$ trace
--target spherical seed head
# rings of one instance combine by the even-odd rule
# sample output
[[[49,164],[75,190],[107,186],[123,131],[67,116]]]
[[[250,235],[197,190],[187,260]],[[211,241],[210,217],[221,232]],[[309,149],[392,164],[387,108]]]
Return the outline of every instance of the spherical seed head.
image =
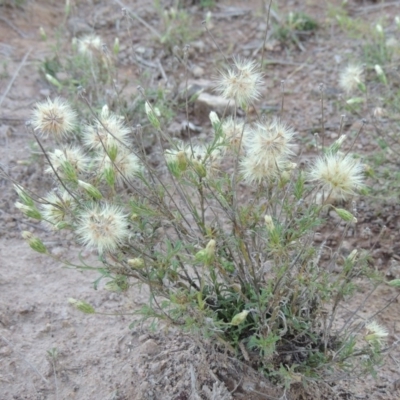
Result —
[[[362,83],[363,68],[361,65],[349,64],[341,73],[339,79],[339,85],[346,93],[350,93],[359,87]]]
[[[93,58],[94,57],[100,53],[102,49],[103,43],[102,39],[98,36],[96,35],[90,34],[88,35],[81,37],[83,38],[78,39],[78,52],[85,56],[89,58]]]
[[[279,176],[280,172],[286,168],[287,164],[285,160],[279,158],[268,160],[264,162],[259,162],[256,158],[247,155],[240,160],[240,171],[242,174],[244,180],[250,184],[255,183],[261,183],[265,179],[271,179],[275,178]]]
[[[230,116],[223,121],[221,126],[222,132],[227,143],[228,148],[235,151],[240,152],[246,139],[250,132],[248,127],[244,123],[244,121],[236,119]]]
[[[293,130],[275,118],[275,119],[261,123],[257,123],[250,134],[246,135],[244,143],[246,153],[249,157],[254,158],[256,163],[261,164],[274,165],[287,158],[293,154],[291,141],[294,134]]]
[[[365,327],[367,331],[367,336],[366,334],[365,338],[367,341],[372,341],[380,343],[388,336],[388,332],[387,329],[382,326],[375,321],[374,320],[369,322],[365,325]]]
[[[219,79],[217,80],[216,89],[225,99],[234,99],[238,105],[242,106],[247,105],[258,99],[260,96],[260,89],[262,85],[262,75],[259,71],[256,62],[239,58],[234,58],[231,66],[224,71],[221,71]]]
[[[108,155],[104,153],[99,152],[98,156],[96,157],[95,161],[98,166],[98,170],[99,174],[104,175],[105,170],[112,170],[114,176],[117,183],[122,184],[126,180],[131,181],[135,176],[142,168],[139,158],[134,154],[126,149],[120,147],[117,151],[115,159],[112,161]]]
[[[69,136],[73,131],[77,123],[77,114],[69,105],[66,101],[58,97],[53,100],[49,99],[43,102],[37,103],[33,112],[32,119],[31,121],[35,131],[39,132],[46,137],[50,135],[60,139],[65,136]]]
[[[54,173],[53,167],[56,171],[60,177],[64,177],[63,170],[63,165],[67,162],[71,164],[77,175],[83,174],[87,172],[89,167],[90,159],[82,150],[80,147],[74,146],[71,146],[60,149],[56,149],[52,152],[49,152],[48,155],[51,162],[53,169],[50,165],[46,168],[45,173]]]
[[[45,197],[46,203],[41,205],[41,211],[42,217],[44,222],[48,223],[53,229],[58,229],[64,225],[68,225],[71,221],[71,214],[75,206],[75,201],[67,191],[59,192],[55,192],[51,192]]]
[[[81,213],[76,230],[80,242],[88,247],[97,249],[100,254],[107,252],[111,252],[115,250],[124,243],[129,234],[127,216],[123,212],[121,208],[111,204],[105,204],[101,205],[93,204]]]
[[[125,126],[122,117],[108,111],[108,109],[103,108],[102,112],[100,113],[99,118],[94,121],[93,125],[88,125],[83,128],[83,142],[89,149],[100,150],[104,150],[104,146],[108,150],[114,147],[125,147],[129,145],[128,136],[131,130]]]
[[[357,190],[363,186],[363,167],[357,160],[349,156],[344,156],[339,153],[334,154],[328,154],[317,159],[309,173],[310,180],[319,182],[321,184],[324,195],[336,199],[344,199],[350,195],[355,194]]]

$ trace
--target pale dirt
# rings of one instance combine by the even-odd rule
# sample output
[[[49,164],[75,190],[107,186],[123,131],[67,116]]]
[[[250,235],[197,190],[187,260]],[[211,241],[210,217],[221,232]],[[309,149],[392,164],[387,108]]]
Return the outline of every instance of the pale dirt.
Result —
[[[32,222],[27,223],[13,205],[17,198],[8,181],[1,179],[0,184],[0,400],[19,399],[135,399],[186,400],[204,385],[211,388],[216,380],[222,380],[232,391],[242,378],[246,386],[265,394],[257,396],[235,393],[235,398],[250,399],[279,398],[279,392],[269,387],[233,361],[219,356],[206,345],[178,335],[175,331],[150,333],[147,326],[128,328],[135,317],[129,315],[147,301],[146,292],[135,289],[123,295],[92,289],[96,275],[62,268],[61,264],[33,252],[19,236],[22,229],[43,234],[43,228]],[[0,109],[0,161],[14,179],[33,190],[43,191],[51,186],[40,162],[32,161],[30,150],[32,139],[24,124],[34,103],[55,93],[37,72],[41,61],[52,54],[49,43],[54,43],[54,33],[63,20],[62,1],[28,1],[23,9],[0,7],[0,100],[5,93]],[[311,130],[321,123],[317,92],[319,82],[323,81],[328,89],[337,89],[338,60],[347,57],[360,44],[343,38],[339,32],[323,27],[316,36],[305,43],[305,53],[295,49],[287,51],[272,42],[269,57],[282,62],[268,68],[264,106],[274,108],[280,105],[280,81],[285,78],[285,102],[286,116],[307,143],[311,140]],[[129,40],[137,47],[139,43],[156,57],[163,57],[160,47],[142,26],[135,24],[131,38],[115,24],[120,18],[119,7],[110,1],[86,1],[73,8],[74,21],[70,22],[70,30],[84,31],[93,27],[111,45],[115,36],[119,36],[124,49],[121,61],[121,74],[133,83],[126,90],[134,94],[142,67],[130,61]],[[368,226],[375,237],[384,223],[389,229],[378,244],[374,258],[377,268],[386,271],[391,266],[391,277],[399,277],[399,210],[398,199],[372,205],[365,198],[358,204],[359,224],[345,244],[349,250],[357,246],[367,248],[371,245],[361,234]],[[227,17],[226,10],[222,10],[215,29],[217,39],[224,50],[249,56],[256,52],[263,35],[258,13],[259,1],[219,3],[249,9],[238,17]],[[338,383],[335,389],[342,399],[399,399],[400,351],[396,346],[387,356],[385,366],[379,370],[377,378]],[[193,64],[206,70],[207,79],[212,57],[221,58],[210,39],[203,34],[202,42],[190,56]],[[379,320],[390,330],[389,345],[399,340],[400,318],[400,304],[396,301],[379,315]],[[54,238],[48,231],[42,236],[54,253],[76,260],[79,251],[69,237]],[[397,292],[387,288],[376,291],[359,312],[367,318],[384,306]],[[303,9],[323,22],[327,6],[316,0],[307,2],[281,1],[284,9]],[[86,300],[104,313],[123,312],[126,316],[84,315],[67,305],[69,296]],[[370,1],[363,6],[372,8],[361,17],[374,21],[380,18],[400,14],[400,6],[374,8]],[[154,26],[158,26],[157,16],[146,1],[132,1],[126,4]],[[340,118],[333,102],[327,101],[328,137],[335,139]],[[332,398],[321,386],[302,396],[299,391],[296,396],[303,399]],[[171,57],[164,57],[168,78],[180,81],[182,72],[174,69]],[[374,144],[364,138],[358,150],[366,153],[374,151]],[[41,25],[46,31],[50,41],[41,43],[38,32]],[[336,238],[323,231],[321,235],[334,248]],[[23,58],[29,52],[7,94],[6,90]],[[352,309],[365,297],[361,292],[347,308]],[[200,29],[204,15],[197,11],[196,20]],[[355,11],[359,12],[363,4],[352,2]],[[92,255],[84,254],[87,260],[96,261]],[[193,373],[199,387],[193,387]],[[56,356],[52,358],[48,351],[56,351]]]

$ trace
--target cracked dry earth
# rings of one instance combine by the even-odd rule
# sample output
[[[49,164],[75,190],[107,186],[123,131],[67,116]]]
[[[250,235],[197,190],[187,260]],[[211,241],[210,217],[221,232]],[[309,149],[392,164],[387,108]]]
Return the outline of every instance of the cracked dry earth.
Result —
[[[16,197],[8,180],[0,179],[0,400],[100,399],[173,400],[206,399],[279,399],[283,392],[261,379],[257,374],[222,350],[174,331],[150,332],[147,326],[128,327],[134,318],[130,315],[149,299],[144,289],[118,294],[92,289],[96,275],[64,269],[56,262],[31,251],[20,237],[22,229],[40,233],[55,255],[77,257],[79,252],[71,236],[54,237],[40,225],[22,218],[14,206]],[[182,72],[143,25],[135,24],[133,37],[122,26],[120,1],[78,1],[73,3],[71,16],[64,22],[64,3],[54,0],[27,0],[22,8],[0,5],[0,147],[0,162],[12,178],[31,189],[41,191],[51,186],[43,171],[43,160],[30,154],[32,142],[25,125],[35,102],[56,93],[39,72],[40,63],[51,55],[60,26],[65,23],[64,37],[68,43],[73,36],[95,31],[111,45],[115,37],[120,37],[121,49],[118,65],[121,77],[130,80],[125,95],[134,95],[142,70],[149,67],[154,77],[150,84],[165,84],[154,68],[160,61],[170,82],[183,80]],[[285,78],[285,96],[286,117],[305,142],[309,141],[313,130],[320,122],[320,111],[316,90],[321,80],[334,96],[337,90],[338,60],[355,51],[359,43],[351,41],[336,29],[323,23],[319,33],[304,44],[304,49],[288,51],[271,39],[266,42],[271,63],[266,72],[265,100],[261,106],[265,110],[279,110],[281,80]],[[387,231],[380,239],[373,256],[377,267],[392,277],[400,277],[400,251],[399,200],[390,198],[376,205],[363,198],[358,205],[358,229],[349,233],[344,244],[345,251],[357,247],[369,248],[372,234],[375,238],[385,224]],[[259,11],[260,1],[249,1],[220,1],[214,12],[214,36],[226,53],[258,57],[265,27]],[[311,386],[307,393],[296,387],[287,395],[287,399],[346,399],[395,400],[400,398],[400,350],[396,346],[387,354],[385,366],[378,371],[377,377],[338,382],[331,387],[320,385]],[[203,35],[191,45],[192,80],[203,86],[210,67],[210,58],[221,59],[209,36]],[[376,7],[376,3],[351,1],[354,13],[371,22],[400,13],[400,4],[393,2],[387,7]],[[339,1],[285,1],[278,2],[281,11],[302,10],[322,22],[327,20],[327,3],[339,5]],[[400,306],[396,300],[380,314],[380,320],[390,330],[389,345],[399,340]],[[368,304],[361,307],[360,313],[366,317],[383,307],[397,292],[387,287],[374,292]],[[149,24],[157,28],[160,22],[151,2],[133,0],[125,3]],[[68,306],[68,297],[86,300],[104,313],[117,312],[126,316],[84,315]],[[339,117],[333,102],[326,101],[327,134],[333,141],[337,136]],[[319,234],[328,248],[335,248],[338,238],[330,234],[329,226]],[[374,144],[364,135],[357,151],[367,154],[375,151]],[[201,29],[204,12],[195,6],[189,6],[196,25]],[[359,293],[348,307],[353,309],[364,300],[365,293]],[[47,42],[40,41],[39,26],[44,28],[49,38]],[[194,123],[201,125],[202,112],[194,110]],[[349,132],[357,128],[358,121],[354,119],[345,127]],[[178,115],[170,128],[176,130],[182,122]],[[94,260],[93,254],[83,253],[83,259]]]

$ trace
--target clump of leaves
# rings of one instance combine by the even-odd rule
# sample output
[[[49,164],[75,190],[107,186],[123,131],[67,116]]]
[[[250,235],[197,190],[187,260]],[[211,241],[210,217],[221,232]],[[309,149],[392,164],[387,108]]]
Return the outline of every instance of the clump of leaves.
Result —
[[[279,40],[284,43],[288,44],[293,43],[300,47],[302,47],[300,43],[303,40],[309,37],[314,31],[318,29],[318,22],[308,15],[300,12],[290,12],[279,24],[274,31],[274,36]]]

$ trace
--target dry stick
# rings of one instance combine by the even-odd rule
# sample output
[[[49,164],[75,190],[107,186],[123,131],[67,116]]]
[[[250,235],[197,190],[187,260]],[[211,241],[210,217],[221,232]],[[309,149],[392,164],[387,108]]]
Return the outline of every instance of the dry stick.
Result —
[[[261,71],[263,67],[264,56],[265,52],[265,48],[267,37],[268,31],[269,29],[270,13],[272,2],[272,0],[270,0],[269,7],[268,5],[267,20],[267,24],[264,38],[262,52],[260,66]]]
[[[27,52],[18,66],[10,81],[1,98],[0,99],[0,107],[12,86],[21,69],[25,63],[28,57],[32,50],[32,48],[27,51]]]
[[[348,151],[346,152],[344,157],[346,157],[352,149],[354,146],[354,145],[363,129],[364,125],[366,124],[366,120],[364,118],[362,121],[362,124],[356,135],[356,136],[353,141]]]
[[[399,6],[399,4],[398,0],[395,1],[386,3],[383,2],[379,3],[379,4],[366,6],[364,5],[361,11],[360,11],[355,14],[362,15],[367,13],[370,11],[371,11],[382,8],[393,6]]]
[[[0,338],[10,347],[11,347],[13,351],[19,355],[22,359],[24,361],[38,374],[43,381],[47,384],[49,383],[45,378],[38,370],[35,366],[26,359],[23,354],[16,349],[15,348],[11,342],[7,340],[4,336],[0,334]]]
[[[283,116],[284,108],[284,99],[285,91],[284,93],[285,87],[285,80],[281,80],[281,93],[282,97],[281,106],[280,114],[281,118]]]
[[[207,26],[206,21],[203,21],[202,23],[204,26],[206,30],[206,31],[211,38],[213,43],[214,43],[218,50],[222,55],[226,63],[229,64],[229,63],[226,57],[219,46],[211,32],[209,30]]]
[[[11,22],[7,19],[4,17],[0,16],[0,20],[7,24],[8,26],[16,32],[23,38],[28,38],[29,36],[23,32],[18,28]]]
[[[149,29],[152,33],[156,35],[158,39],[162,39],[162,35],[154,28],[150,25],[138,15],[132,11],[129,7],[127,7],[119,0],[114,0],[115,4],[116,2],[120,7],[128,12],[129,12],[130,16],[138,21],[144,26]]]
[[[61,184],[64,188],[79,205],[80,203],[80,202],[71,191],[67,188],[62,180],[58,174],[56,170],[50,160],[50,159],[35,132],[33,130],[33,134],[38,144],[41,149],[54,173]]]
[[[192,159],[194,157],[192,140],[190,132],[189,123],[189,113],[188,84],[188,50],[189,46],[187,44],[184,49],[184,55],[185,77],[185,101],[186,123],[186,132],[189,138],[189,142],[191,150],[191,155]]]
[[[322,138],[322,144],[321,142],[322,150],[322,154],[323,152],[325,140],[325,132],[324,113],[324,96],[323,89],[324,87],[322,83],[320,85],[321,100],[320,98],[321,106],[321,120]]]

